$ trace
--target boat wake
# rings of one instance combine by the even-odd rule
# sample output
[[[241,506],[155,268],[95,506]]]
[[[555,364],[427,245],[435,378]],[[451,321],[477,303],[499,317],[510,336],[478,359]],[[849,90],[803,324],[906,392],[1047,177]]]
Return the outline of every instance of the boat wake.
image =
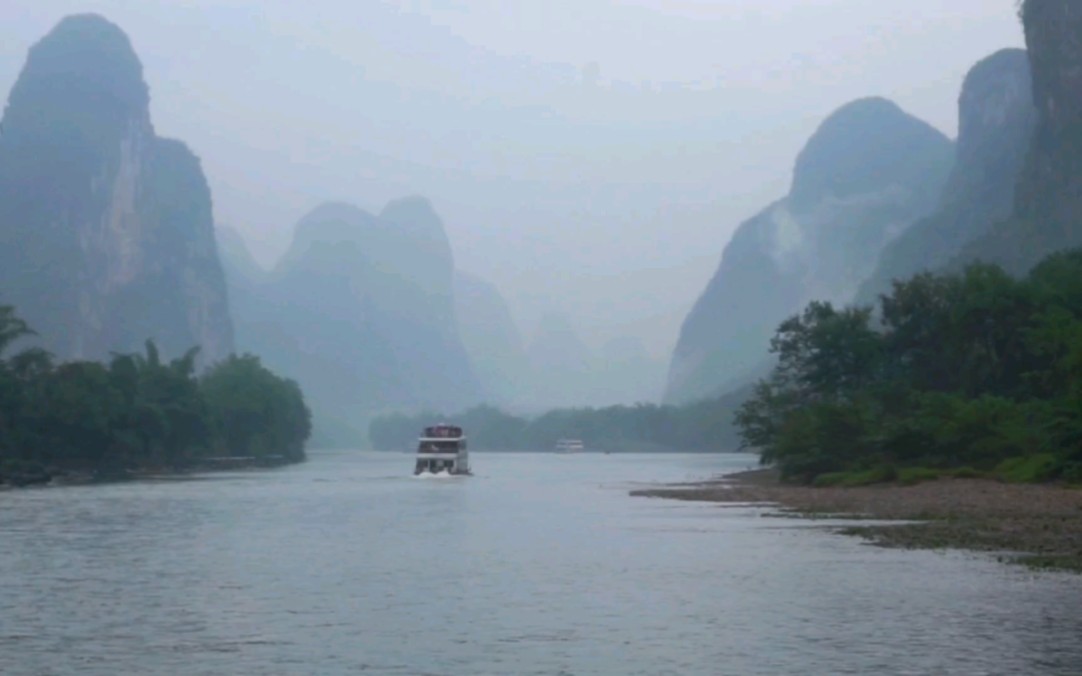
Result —
[[[444,470],[434,473],[426,471],[414,475],[414,479],[424,479],[428,480],[435,479],[452,479],[457,477],[446,470]]]

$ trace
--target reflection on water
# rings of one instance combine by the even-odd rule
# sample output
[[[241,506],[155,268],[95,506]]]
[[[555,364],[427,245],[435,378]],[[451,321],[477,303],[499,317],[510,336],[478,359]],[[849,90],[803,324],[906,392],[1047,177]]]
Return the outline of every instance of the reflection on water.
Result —
[[[201,480],[6,492],[0,499],[0,672],[10,674],[513,674],[1082,674],[1082,577],[1035,573],[969,555],[884,550],[798,522],[758,518],[759,510],[630,498],[626,490],[640,482],[694,479],[749,464],[747,456],[474,455],[476,477],[421,481],[413,479],[411,458],[402,454],[318,453],[304,466],[266,472],[217,475]]]

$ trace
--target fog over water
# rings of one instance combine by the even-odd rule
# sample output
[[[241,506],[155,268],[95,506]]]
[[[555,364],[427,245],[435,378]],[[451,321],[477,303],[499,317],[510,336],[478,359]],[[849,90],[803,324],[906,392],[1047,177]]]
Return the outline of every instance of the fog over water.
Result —
[[[667,361],[681,321],[717,264],[721,250],[737,223],[786,191],[794,156],[824,116],[853,98],[882,94],[953,137],[959,86],[968,67],[996,49],[1023,43],[1012,0],[836,1],[812,4],[799,0],[514,2],[400,2],[188,0],[184,2],[104,0],[14,1],[0,5],[0,90],[9,91],[30,46],[67,13],[95,11],[124,27],[144,64],[155,122],[161,134],[184,139],[201,158],[211,184],[218,222],[239,229],[260,261],[268,265],[285,249],[294,223],[313,206],[328,199],[346,200],[372,210],[403,194],[425,194],[445,220],[459,267],[499,285],[527,339],[547,313],[563,314],[592,349],[634,333],[658,362]]]

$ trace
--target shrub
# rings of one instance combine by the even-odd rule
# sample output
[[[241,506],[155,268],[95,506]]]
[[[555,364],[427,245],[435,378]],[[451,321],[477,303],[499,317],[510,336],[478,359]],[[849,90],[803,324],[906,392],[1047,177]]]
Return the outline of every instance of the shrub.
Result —
[[[1063,468],[1060,475],[1063,480],[1072,485],[1082,485],[1082,463],[1075,462],[1067,465]]]
[[[944,475],[959,479],[971,479],[982,478],[986,475],[973,467],[965,466],[952,470],[948,470],[943,473]]]
[[[1047,481],[1055,477],[1059,467],[1055,455],[1043,453],[1034,455],[1009,458],[1000,463],[996,468],[994,473],[996,477],[1002,481],[1013,483],[1031,483]]]
[[[823,473],[816,477],[812,483],[816,487],[831,487],[843,485],[850,473],[844,472]]]
[[[898,471],[898,482],[908,486],[917,484],[926,481],[938,480],[944,473],[939,470],[923,467],[915,467],[913,468],[904,468]]]
[[[842,472],[834,472],[821,474],[814,479],[813,485],[819,487],[856,487],[891,482],[897,479],[898,475],[892,466],[882,465],[864,471]]]

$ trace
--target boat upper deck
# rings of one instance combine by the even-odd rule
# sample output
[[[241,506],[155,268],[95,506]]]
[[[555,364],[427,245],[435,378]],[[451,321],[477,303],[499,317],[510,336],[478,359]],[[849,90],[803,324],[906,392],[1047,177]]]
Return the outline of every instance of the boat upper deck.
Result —
[[[461,426],[441,425],[426,427],[418,441],[418,454],[455,454],[465,452],[467,442]]]
[[[443,441],[455,439],[459,439],[464,437],[463,431],[461,427],[449,425],[437,425],[424,428],[421,438],[422,441]]]

